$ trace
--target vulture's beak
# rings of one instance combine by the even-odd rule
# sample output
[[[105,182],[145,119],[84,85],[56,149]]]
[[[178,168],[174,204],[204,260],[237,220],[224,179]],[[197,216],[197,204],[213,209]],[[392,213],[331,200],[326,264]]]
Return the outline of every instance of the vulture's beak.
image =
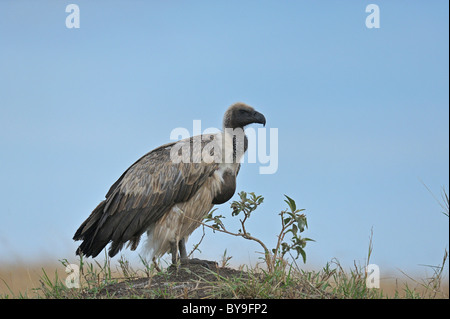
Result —
[[[253,117],[253,121],[254,123],[258,123],[263,124],[263,125],[265,128],[266,120],[263,114],[260,113],[256,111],[254,111],[252,115]]]

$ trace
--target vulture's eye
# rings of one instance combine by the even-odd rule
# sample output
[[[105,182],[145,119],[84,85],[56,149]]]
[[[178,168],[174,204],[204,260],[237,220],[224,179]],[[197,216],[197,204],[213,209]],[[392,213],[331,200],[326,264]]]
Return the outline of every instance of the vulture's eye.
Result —
[[[248,111],[244,109],[240,109],[239,112],[240,114],[244,114],[249,112]]]

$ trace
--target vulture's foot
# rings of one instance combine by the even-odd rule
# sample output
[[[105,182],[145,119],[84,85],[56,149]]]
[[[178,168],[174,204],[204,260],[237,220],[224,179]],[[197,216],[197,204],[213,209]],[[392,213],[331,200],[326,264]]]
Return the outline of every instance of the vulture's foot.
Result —
[[[215,269],[219,265],[214,261],[203,260],[195,258],[189,259],[186,251],[185,240],[183,237],[178,243],[174,241],[170,243],[170,249],[172,257],[172,264],[169,268],[178,268],[179,265],[184,266],[194,265],[195,264],[200,265],[208,269]],[[179,250],[179,255],[177,254]]]
[[[202,266],[208,269],[213,269],[217,268],[218,264],[215,261],[203,260],[195,258],[190,259],[188,258],[181,258],[180,261],[181,265],[190,265],[197,264]]]
[[[181,267],[189,268],[189,266],[194,265],[199,265],[205,268],[212,270],[216,269],[218,265],[215,261],[203,260],[195,258],[190,259],[188,258],[180,258],[178,262],[176,263],[171,263],[173,264],[168,267],[171,269],[178,269]]]

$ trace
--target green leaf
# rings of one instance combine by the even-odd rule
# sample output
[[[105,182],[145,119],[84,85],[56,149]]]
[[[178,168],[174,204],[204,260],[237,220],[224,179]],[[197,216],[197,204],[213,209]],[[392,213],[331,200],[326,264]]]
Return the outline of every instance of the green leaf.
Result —
[[[298,229],[298,228],[296,224],[293,224],[292,227],[292,232],[296,237]]]
[[[289,205],[289,206],[292,212],[294,212],[296,209],[296,205],[294,200],[288,196],[284,194],[284,196],[288,199],[284,201]]]
[[[299,248],[298,250],[301,255],[302,255],[303,263],[306,263],[306,253],[303,249],[299,247]]]

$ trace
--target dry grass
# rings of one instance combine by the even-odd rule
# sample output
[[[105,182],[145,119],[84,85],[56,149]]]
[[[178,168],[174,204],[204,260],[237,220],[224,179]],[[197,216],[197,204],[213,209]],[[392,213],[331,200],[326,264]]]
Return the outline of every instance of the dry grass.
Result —
[[[196,267],[181,272],[165,269],[159,273],[145,264],[135,269],[124,260],[119,261],[119,265],[111,265],[108,259],[104,263],[85,263],[82,278],[82,289],[67,289],[64,283],[66,276],[64,263],[19,265],[3,265],[0,269],[0,298],[199,298],[345,298],[365,299],[394,298],[428,298],[437,299],[449,297],[448,279],[434,278],[419,279],[404,275],[400,278],[385,276],[381,278],[380,289],[366,289],[365,284],[365,275],[362,267],[344,270],[335,259],[319,271],[308,271],[296,269],[291,265],[287,267],[279,267],[270,275],[262,269],[243,267],[239,270],[220,267],[214,271]]]
[[[60,264],[56,262],[52,264],[35,262],[28,264],[6,264],[0,265],[0,297],[12,296],[17,298],[24,297],[32,297],[36,296],[35,288],[40,287],[40,281],[43,274],[43,269],[48,273],[50,278],[54,279],[56,277],[55,273],[61,278],[65,278],[65,273],[64,269]]]
[[[216,298],[297,298],[308,299],[312,298],[365,299],[396,298],[416,299],[421,298],[436,299],[449,298],[449,282],[443,271],[448,260],[448,253],[445,248],[441,265],[427,266],[433,274],[427,278],[416,278],[403,272],[402,278],[386,276],[380,278],[380,289],[368,288],[366,284],[367,274],[364,267],[355,263],[352,269],[344,269],[335,258],[318,271],[301,269],[293,258],[290,263],[282,257],[276,259],[268,271],[255,267],[242,266],[239,270],[226,268],[229,257],[224,254],[221,267],[205,269],[199,266],[190,266],[184,270],[169,268],[158,271],[150,264],[141,258],[142,265],[135,269],[125,259],[120,259],[114,267],[106,254],[103,262],[87,262],[81,259],[76,263],[80,270],[80,288],[69,289],[65,284],[67,259],[54,264],[0,264],[0,298]],[[443,214],[449,217],[447,193],[444,189],[442,199]],[[369,264],[373,248],[371,233],[367,258],[365,264]]]

